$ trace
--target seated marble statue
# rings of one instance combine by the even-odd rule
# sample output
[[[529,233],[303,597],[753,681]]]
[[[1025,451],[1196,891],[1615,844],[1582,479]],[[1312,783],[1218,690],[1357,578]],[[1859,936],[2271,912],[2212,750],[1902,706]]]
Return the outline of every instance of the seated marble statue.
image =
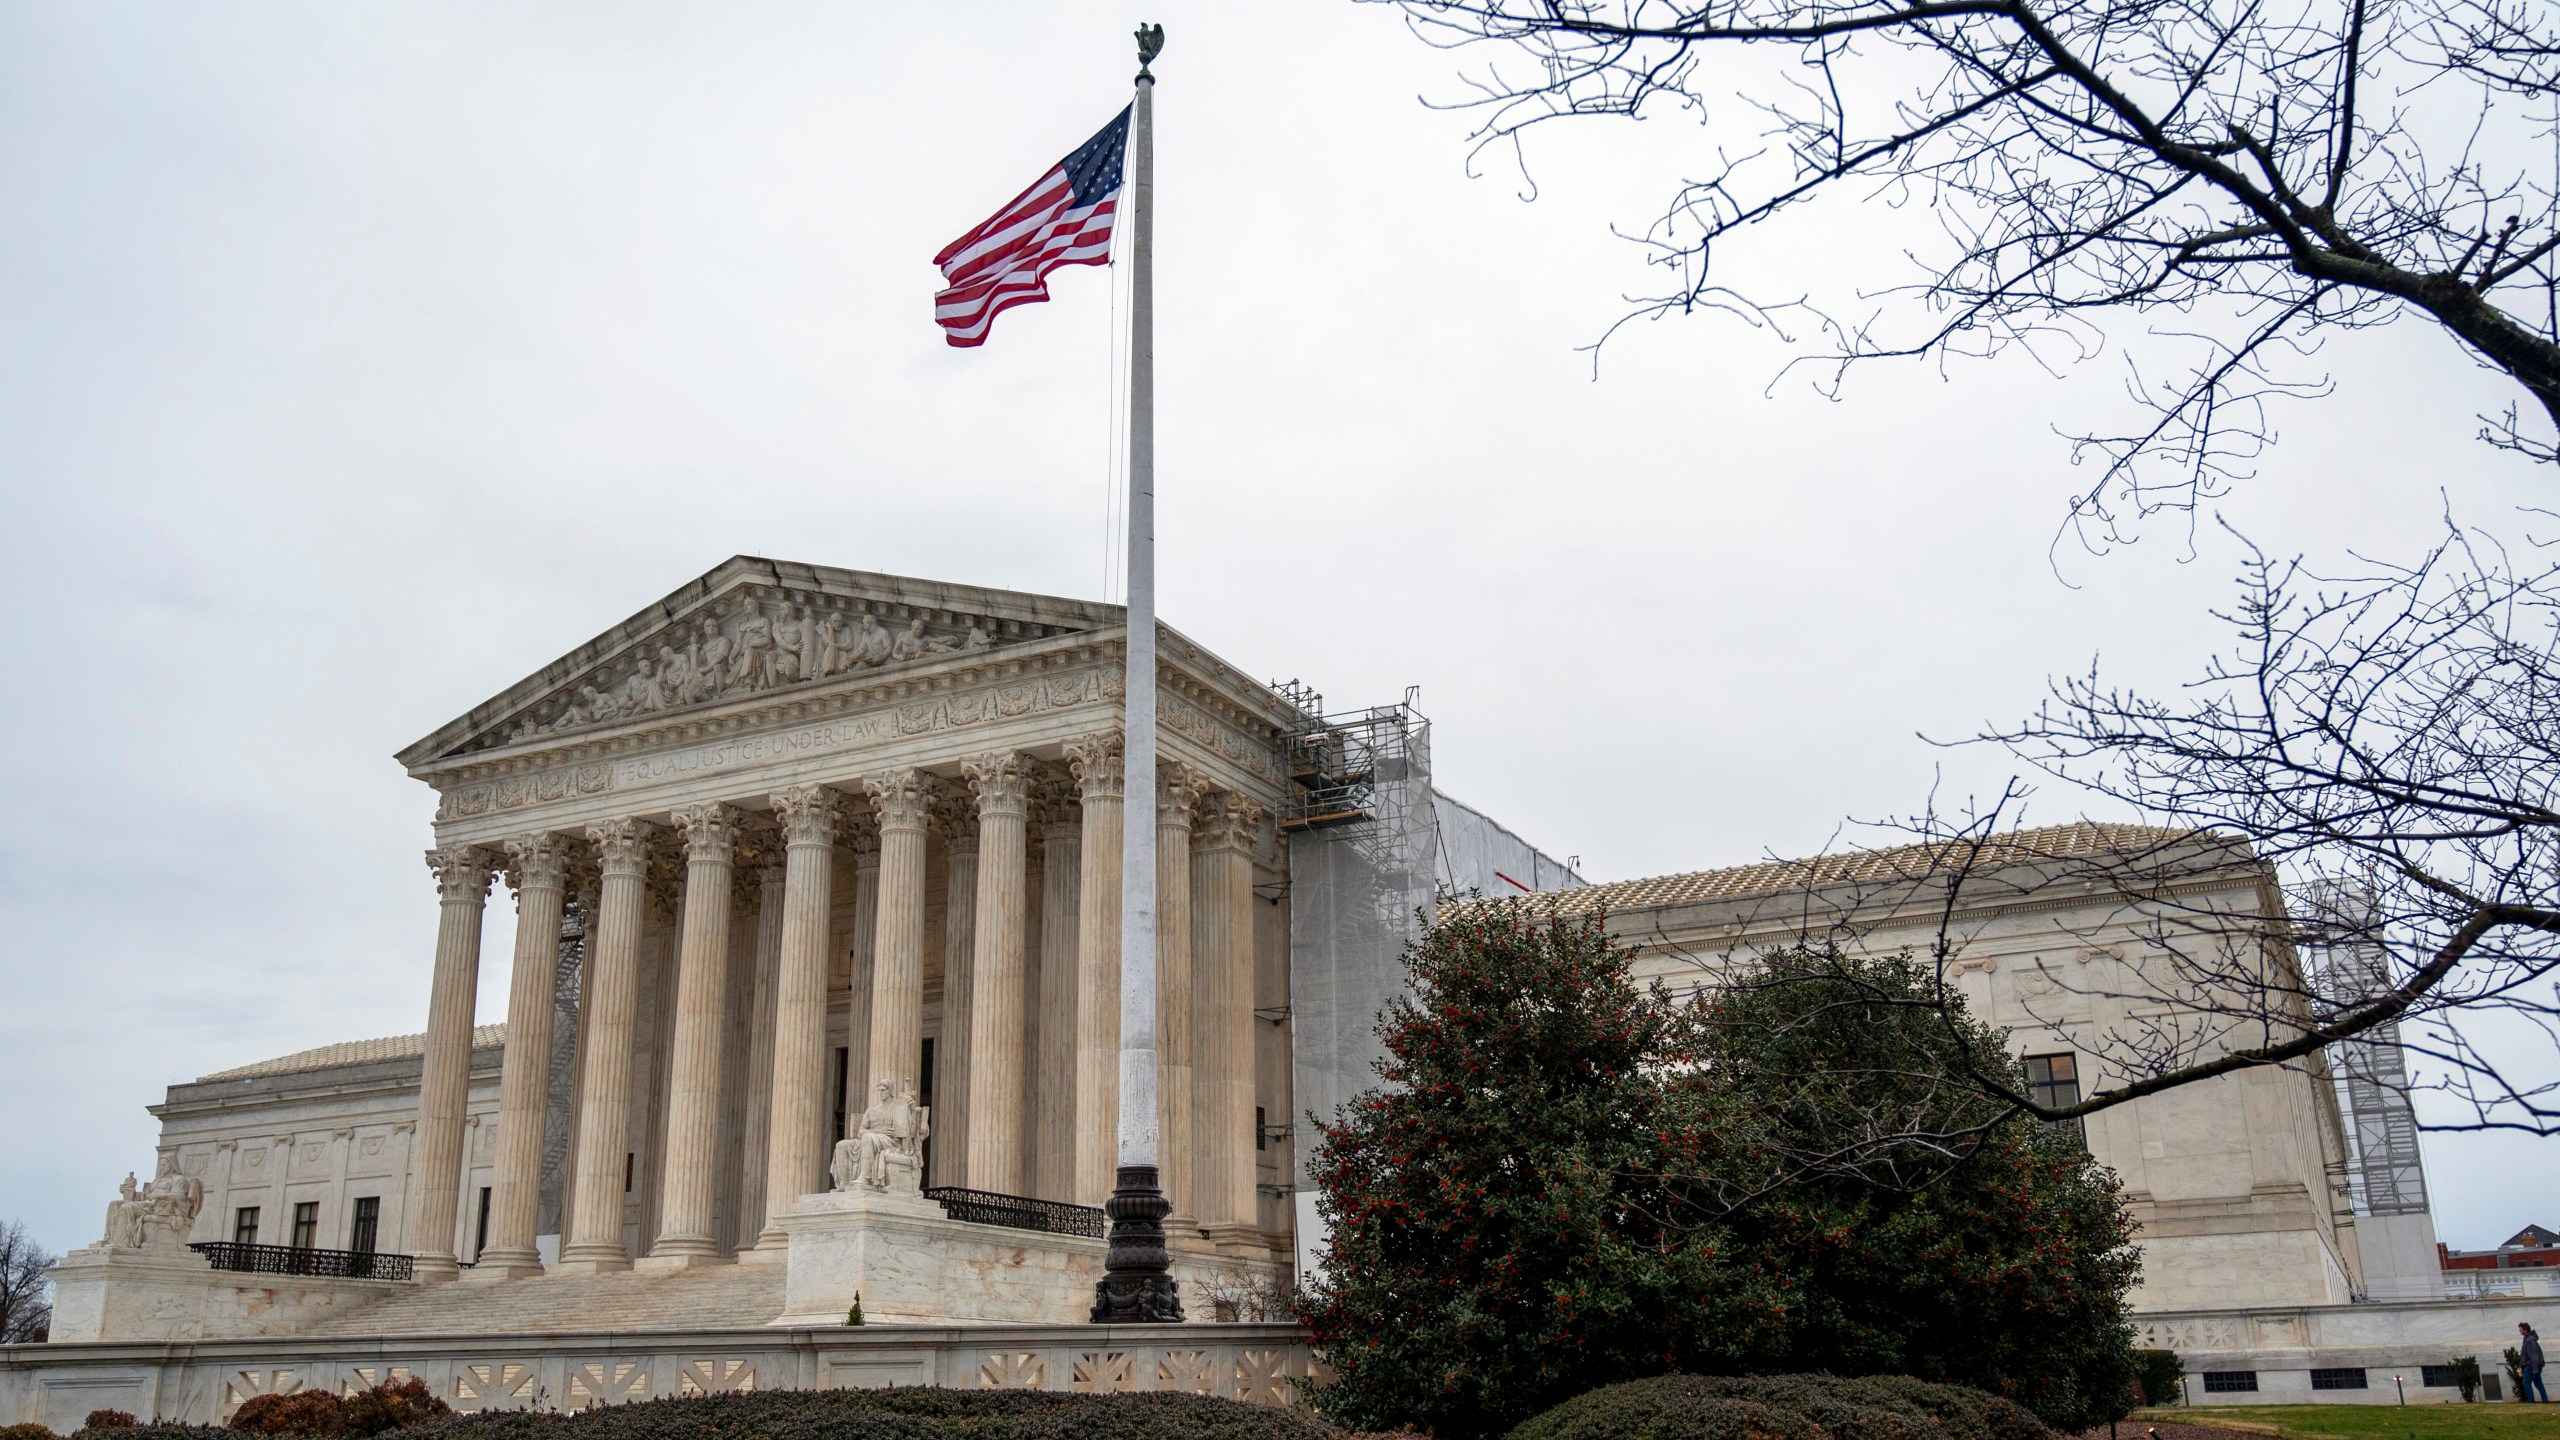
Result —
[[[139,1249],[157,1245],[168,1249],[182,1246],[202,1206],[204,1191],[202,1180],[179,1173],[174,1157],[163,1156],[154,1180],[140,1187],[130,1171],[120,1187],[120,1198],[109,1205],[104,1243],[112,1248]]]
[[[877,1098],[862,1116],[855,1135],[837,1145],[830,1172],[837,1189],[850,1189],[857,1183],[876,1190],[890,1190],[895,1172],[900,1190],[920,1189],[922,1144],[930,1135],[929,1109],[919,1104],[912,1083],[893,1092],[891,1082],[885,1077],[876,1084]]]

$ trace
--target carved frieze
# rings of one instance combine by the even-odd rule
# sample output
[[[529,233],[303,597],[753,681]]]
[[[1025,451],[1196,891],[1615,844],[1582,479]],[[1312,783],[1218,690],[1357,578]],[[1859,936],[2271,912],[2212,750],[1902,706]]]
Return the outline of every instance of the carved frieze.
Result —
[[[503,730],[486,735],[471,748],[488,748],[852,675],[892,669],[1067,632],[1059,627],[763,587],[746,587],[721,600],[710,612],[688,616],[627,647],[613,661],[565,685]]]

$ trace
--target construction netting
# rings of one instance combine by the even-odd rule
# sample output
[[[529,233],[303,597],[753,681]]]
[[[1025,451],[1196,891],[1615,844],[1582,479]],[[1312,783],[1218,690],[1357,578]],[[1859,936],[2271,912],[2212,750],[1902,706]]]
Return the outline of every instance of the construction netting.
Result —
[[[1292,792],[1280,821],[1289,856],[1290,1007],[1296,1144],[1291,1153],[1305,1155],[1316,1141],[1309,1117],[1330,1119],[1356,1094],[1380,1085],[1378,1019],[1390,999],[1404,992],[1403,951],[1421,932],[1441,898],[1580,886],[1580,878],[1481,813],[1437,793],[1432,784],[1429,722],[1415,709],[1413,691],[1399,704],[1326,715],[1320,696],[1294,685],[1279,687],[1300,709],[1303,721],[1284,741]],[[1323,1232],[1312,1194],[1292,1176],[1301,1276],[1312,1272],[1323,1250]]]

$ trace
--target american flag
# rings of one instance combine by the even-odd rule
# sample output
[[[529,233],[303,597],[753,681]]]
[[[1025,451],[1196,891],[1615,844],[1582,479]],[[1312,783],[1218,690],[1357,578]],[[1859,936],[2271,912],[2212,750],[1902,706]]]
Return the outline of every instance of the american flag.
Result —
[[[1045,280],[1051,271],[1066,264],[1107,264],[1131,113],[1126,110],[997,213],[945,247],[934,259],[949,286],[936,295],[936,318],[954,348],[982,345],[997,314],[1016,305],[1048,300]]]

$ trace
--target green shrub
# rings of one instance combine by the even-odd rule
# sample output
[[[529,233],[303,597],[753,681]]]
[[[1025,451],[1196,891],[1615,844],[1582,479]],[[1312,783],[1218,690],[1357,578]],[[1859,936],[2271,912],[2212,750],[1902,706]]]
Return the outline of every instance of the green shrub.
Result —
[[[1306,1412],[1180,1393],[1090,1395],[1018,1390],[957,1390],[917,1387],[873,1390],[791,1391],[665,1399],[592,1409],[574,1416],[529,1410],[460,1415],[403,1435],[403,1440],[768,1440],[1344,1440],[1338,1431]]]
[[[1665,1375],[1606,1387],[1565,1402],[1513,1428],[1507,1440],[1797,1440],[2052,1440],[2052,1433],[2021,1406],[1984,1392],[1896,1377],[1842,1378],[1818,1375],[1735,1377]]]
[[[236,1410],[229,1423],[232,1430],[254,1435],[326,1437],[341,1435],[345,1429],[344,1403],[325,1390],[306,1389],[282,1394],[263,1394],[251,1397]]]
[[[2183,1401],[2183,1362],[2174,1351],[2161,1349],[2136,1349],[2133,1353],[2135,1396],[2136,1403],[2155,1406],[2179,1404]]]
[[[85,1431],[99,1431],[129,1429],[136,1428],[136,1418],[132,1413],[119,1410],[102,1408],[89,1412],[80,1428]]]
[[[2453,1358],[2448,1362],[2454,1373],[2455,1382],[2464,1403],[2476,1403],[2481,1385],[2482,1373],[2476,1356],[2461,1356]]]
[[[50,1428],[38,1423],[28,1422],[0,1426],[0,1440],[60,1440]]]
[[[1448,1440],[1494,1436],[1593,1387],[1662,1374],[1900,1374],[1985,1389],[2023,1403],[2047,1424],[2075,1432],[2125,1414],[2132,1399],[2131,1334],[2124,1305],[2139,1268],[2131,1218],[2113,1175],[2095,1163],[2075,1134],[2019,1120],[1972,1076],[2025,1085],[2006,1035],[1963,1014],[1936,1012],[1937,977],[1925,962],[1812,947],[1768,954],[1727,970],[1724,986],[1693,999],[1635,985],[1631,955],[1597,917],[1557,918],[1529,907],[1472,907],[1447,914],[1404,954],[1412,993],[1388,1003],[1380,1029],[1382,1082],[1327,1118],[1308,1171],[1329,1229],[1327,1273],[1298,1296],[1297,1313],[1333,1372],[1310,1400],[1355,1430],[1416,1425]],[[1910,1137],[1972,1136],[1950,1148]]]

